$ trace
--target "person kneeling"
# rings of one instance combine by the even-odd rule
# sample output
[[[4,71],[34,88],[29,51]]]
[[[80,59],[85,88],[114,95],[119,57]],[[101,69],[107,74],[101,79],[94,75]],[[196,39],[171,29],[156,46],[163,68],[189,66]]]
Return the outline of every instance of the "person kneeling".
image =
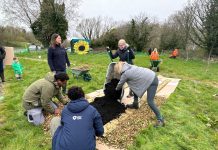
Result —
[[[23,96],[23,106],[26,111],[25,110],[25,115],[27,115],[28,121],[34,124],[35,125],[39,125],[43,123],[44,121],[44,116],[42,112],[42,110],[56,115],[60,114],[60,110],[57,106],[52,100],[53,97],[56,97],[62,104],[66,104],[67,102],[62,95],[60,91],[62,86],[66,84],[67,80],[69,80],[69,76],[65,73],[61,73],[54,75],[55,74],[50,72],[42,79],[40,79],[31,84],[26,90]]]
[[[72,150],[70,149],[79,150],[95,150],[96,148],[96,136],[102,136],[104,132],[103,123],[101,117],[99,113],[94,107],[90,105],[86,99],[84,97],[85,95],[81,87],[73,86],[68,91],[68,96],[70,100],[71,100],[63,110],[62,113],[61,118],[55,117],[51,120],[51,135],[53,136],[52,143],[52,150]]]

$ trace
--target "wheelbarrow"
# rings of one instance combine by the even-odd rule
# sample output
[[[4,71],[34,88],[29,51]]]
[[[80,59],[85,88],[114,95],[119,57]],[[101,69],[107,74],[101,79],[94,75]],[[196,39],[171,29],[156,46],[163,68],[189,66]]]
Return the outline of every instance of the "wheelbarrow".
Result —
[[[161,60],[151,60],[150,63],[151,64],[150,69],[156,72],[159,72],[160,70],[159,66],[161,62]]]
[[[89,69],[81,68],[72,68],[72,73],[74,78],[75,76],[78,80],[79,77],[82,77],[84,81],[90,81],[92,78],[90,74],[89,73]]]

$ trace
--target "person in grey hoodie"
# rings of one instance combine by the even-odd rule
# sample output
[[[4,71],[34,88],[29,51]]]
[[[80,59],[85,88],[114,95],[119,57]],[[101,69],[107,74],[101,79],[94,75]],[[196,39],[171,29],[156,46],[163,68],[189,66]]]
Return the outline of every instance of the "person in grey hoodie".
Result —
[[[159,110],[155,104],[154,102],[154,98],[157,90],[158,83],[158,79],[154,72],[149,69],[140,67],[133,65],[131,65],[125,62],[121,62],[116,63],[114,67],[114,72],[118,75],[120,75],[120,80],[116,88],[116,90],[120,90],[123,86],[126,81],[128,85],[131,90],[133,91],[134,95],[134,102],[131,104],[127,105],[127,108],[133,108],[137,109],[139,108],[139,104],[138,99],[142,97],[147,90],[147,102],[150,107],[155,114],[157,118],[157,124],[155,125],[156,127],[160,126],[164,126],[164,121],[162,116]]]

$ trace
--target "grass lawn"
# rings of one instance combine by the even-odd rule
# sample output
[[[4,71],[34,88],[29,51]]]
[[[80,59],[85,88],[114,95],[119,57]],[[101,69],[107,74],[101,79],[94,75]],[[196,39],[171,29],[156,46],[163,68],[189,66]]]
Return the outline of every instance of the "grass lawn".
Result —
[[[207,64],[204,62],[199,60],[191,61],[185,61],[181,59],[170,59],[166,56],[162,56],[163,62],[160,67],[160,74],[169,77],[181,78],[182,79],[177,89],[170,97],[165,104],[161,106],[161,110],[166,120],[166,127],[156,129],[151,126],[146,129],[144,129],[137,135],[133,145],[128,148],[130,149],[173,149],[205,149],[212,150],[218,149],[218,99],[212,96],[218,92],[218,63],[210,64],[208,73],[205,71]],[[20,58],[20,62],[24,65],[24,81],[16,81],[11,68],[7,66],[5,74],[7,81],[5,85],[5,97],[4,101],[0,103],[0,149],[9,150],[24,150],[51,149],[51,141],[48,135],[45,136],[41,126],[36,127],[28,123],[23,115],[22,102],[22,96],[26,88],[34,81],[44,76],[49,70],[47,63],[38,61],[28,60]],[[102,88],[104,83],[107,67],[110,62],[108,56],[104,53],[99,54],[79,55],[73,55],[69,54],[72,66],[78,66],[84,64],[88,64],[90,67],[90,74],[92,75],[92,79],[90,82],[86,82],[81,79],[72,78],[71,70],[67,70],[71,78],[68,83],[68,86],[75,85],[82,86],[86,93],[88,93]],[[138,53],[136,56],[135,64],[139,66],[148,67],[149,65],[149,57]],[[32,52],[29,54],[16,54],[20,57],[38,58],[39,54],[44,59],[46,59],[46,52]]]

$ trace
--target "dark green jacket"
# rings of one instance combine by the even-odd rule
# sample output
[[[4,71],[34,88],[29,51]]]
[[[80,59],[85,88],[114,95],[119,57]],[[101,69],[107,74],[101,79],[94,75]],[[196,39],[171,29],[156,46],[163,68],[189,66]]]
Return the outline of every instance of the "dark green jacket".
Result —
[[[23,107],[27,110],[33,109],[34,108],[41,107],[45,110],[51,113],[54,113],[54,109],[51,105],[50,102],[51,102],[53,97],[56,97],[61,103],[65,104],[64,98],[61,93],[60,91],[60,87],[56,85],[53,73],[49,73],[42,79],[40,79],[31,84],[26,90],[23,96]]]

